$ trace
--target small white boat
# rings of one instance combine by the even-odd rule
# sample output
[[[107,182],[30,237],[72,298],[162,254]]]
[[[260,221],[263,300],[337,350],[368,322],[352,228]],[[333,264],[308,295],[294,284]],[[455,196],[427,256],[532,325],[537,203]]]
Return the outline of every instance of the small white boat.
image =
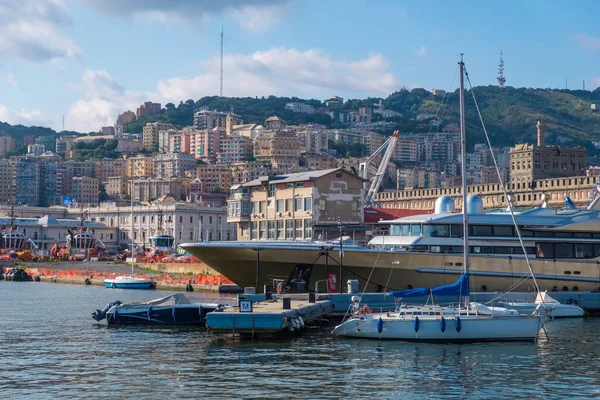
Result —
[[[585,311],[577,305],[563,304],[553,298],[544,291],[537,294],[535,302],[502,302],[501,304],[506,307],[517,310],[521,314],[530,314],[537,308],[541,306],[545,309],[546,313],[549,318],[572,318],[583,317]]]
[[[152,285],[152,281],[149,279],[138,278],[133,276],[119,276],[113,279],[105,279],[104,284],[106,288],[136,289],[150,289]]]

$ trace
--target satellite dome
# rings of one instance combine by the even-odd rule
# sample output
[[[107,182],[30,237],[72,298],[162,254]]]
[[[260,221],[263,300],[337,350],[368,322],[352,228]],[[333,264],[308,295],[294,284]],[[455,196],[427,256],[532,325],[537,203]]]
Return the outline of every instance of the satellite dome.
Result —
[[[467,196],[467,212],[470,214],[483,214],[484,212],[483,201],[482,199],[479,195],[471,194]]]
[[[436,199],[435,204],[434,213],[437,214],[447,213],[451,213],[455,211],[455,205],[454,201],[451,197],[444,195],[445,196],[441,196]]]

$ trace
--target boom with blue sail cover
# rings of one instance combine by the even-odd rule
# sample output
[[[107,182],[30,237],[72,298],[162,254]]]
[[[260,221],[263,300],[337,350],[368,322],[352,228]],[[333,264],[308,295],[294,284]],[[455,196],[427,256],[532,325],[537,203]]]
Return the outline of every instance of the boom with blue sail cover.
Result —
[[[469,285],[469,275],[465,272],[456,282],[448,285],[439,286],[431,289],[427,288],[420,288],[389,292],[391,295],[398,298],[411,297],[421,297],[430,295],[447,296],[470,296]]]

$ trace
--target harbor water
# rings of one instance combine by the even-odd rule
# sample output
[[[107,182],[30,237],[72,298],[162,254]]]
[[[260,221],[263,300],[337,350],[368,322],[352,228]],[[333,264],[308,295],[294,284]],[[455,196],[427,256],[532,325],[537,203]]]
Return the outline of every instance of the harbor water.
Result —
[[[174,328],[135,326],[110,327],[91,319],[90,313],[110,301],[143,301],[169,294],[165,292],[133,291],[61,284],[0,282],[0,397],[4,399],[33,398],[129,398],[374,398],[592,398],[600,395],[600,318],[550,321],[547,326],[550,341],[543,338],[536,343],[433,344],[334,338],[330,336],[331,327],[313,328],[303,335],[294,339],[233,340],[228,336],[217,336],[196,328]]]

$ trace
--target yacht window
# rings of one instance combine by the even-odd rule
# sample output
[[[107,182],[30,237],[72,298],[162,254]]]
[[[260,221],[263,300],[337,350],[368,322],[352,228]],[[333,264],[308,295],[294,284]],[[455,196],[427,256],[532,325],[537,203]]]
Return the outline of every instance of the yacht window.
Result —
[[[450,226],[451,230],[451,237],[456,238],[462,237],[463,235],[463,226],[459,224],[453,224]]]
[[[513,249],[512,247],[504,246],[496,246],[492,249],[494,250],[494,254],[513,254]]]
[[[442,249],[441,251],[441,246],[430,246],[430,252],[435,253],[441,253]]]
[[[522,237],[531,237],[533,236],[533,232],[528,230],[523,230],[521,229],[523,228],[519,227],[520,231]]]
[[[573,233],[571,232],[554,232],[554,237],[572,237],[573,235]]]
[[[409,247],[409,251],[420,252],[425,252],[428,250],[428,246],[424,245],[417,245],[415,246],[411,246]]]
[[[593,233],[593,237],[596,238],[600,238],[600,233]]]
[[[424,237],[449,237],[449,225],[441,224],[424,224],[422,233]]]
[[[400,236],[401,232],[401,227],[398,225],[390,225],[389,235],[394,236]]]
[[[600,256],[600,244],[595,244],[594,247],[594,256],[596,257]]]
[[[555,246],[555,257],[558,258],[572,258],[573,256],[573,248],[572,244],[564,243],[556,243]]]
[[[586,232],[574,232],[573,235],[574,237],[579,238],[590,238],[592,237],[592,233]]]
[[[493,228],[494,236],[514,236],[513,226],[494,226]]]
[[[470,249],[470,253],[481,254],[491,254],[493,253],[493,249],[492,246],[471,246]]]
[[[534,236],[539,237],[552,237],[553,235],[553,233],[552,232],[542,231],[535,231],[534,234]]]
[[[401,235],[404,236],[409,236],[410,234],[410,225],[408,224],[402,224],[401,227]]]
[[[451,246],[451,248],[450,252],[453,253],[463,253],[464,249],[464,247],[462,246]]]
[[[421,225],[419,224],[411,224],[411,231],[410,236],[420,236],[421,232]]]
[[[482,225],[471,225],[469,226],[470,230],[470,235],[475,236],[492,236],[492,226]]]
[[[571,273],[571,271],[564,271],[565,276],[566,275],[570,275]]]
[[[575,259],[576,258],[592,258],[594,257],[592,244],[574,244]]]
[[[554,248],[552,243],[536,243],[536,249],[537,251],[536,256],[539,258],[554,258]]]

